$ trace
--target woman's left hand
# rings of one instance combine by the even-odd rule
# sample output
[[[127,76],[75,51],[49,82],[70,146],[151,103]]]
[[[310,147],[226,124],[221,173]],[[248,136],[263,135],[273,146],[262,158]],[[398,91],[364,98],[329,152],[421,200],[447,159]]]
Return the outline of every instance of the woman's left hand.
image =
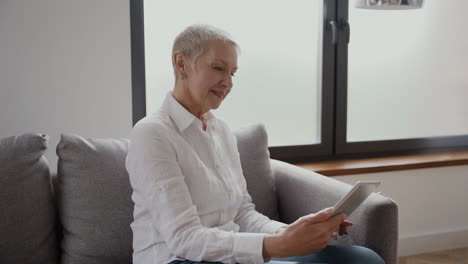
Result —
[[[338,238],[338,234],[341,236],[346,235],[348,235],[347,228],[348,227],[354,225],[348,220],[346,220],[341,224],[340,225],[338,233],[336,231],[332,236],[334,240],[337,240]]]
[[[347,220],[345,220],[340,226],[338,234],[341,236],[346,235],[348,235],[347,228],[348,227],[353,225],[351,221]],[[287,227],[282,227],[278,229],[276,233],[280,233]],[[335,240],[337,239],[337,235],[335,233],[334,236],[333,236]]]
[[[280,233],[286,229],[286,227],[283,227],[279,228],[276,232],[276,234]]]
[[[347,227],[354,225],[349,220],[345,220],[340,226],[339,233],[340,236],[345,235],[347,235],[348,234],[347,229]]]

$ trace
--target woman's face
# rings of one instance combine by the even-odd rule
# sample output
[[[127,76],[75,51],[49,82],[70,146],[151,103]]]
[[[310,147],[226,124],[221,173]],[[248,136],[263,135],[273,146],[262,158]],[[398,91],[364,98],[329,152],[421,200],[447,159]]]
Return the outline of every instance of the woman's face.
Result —
[[[206,51],[197,58],[195,63],[188,67],[186,78],[186,89],[191,95],[192,103],[198,106],[203,113],[213,109],[217,109],[221,103],[231,91],[233,85],[232,78],[237,69],[237,49],[233,44],[218,40],[213,40],[208,42]]]

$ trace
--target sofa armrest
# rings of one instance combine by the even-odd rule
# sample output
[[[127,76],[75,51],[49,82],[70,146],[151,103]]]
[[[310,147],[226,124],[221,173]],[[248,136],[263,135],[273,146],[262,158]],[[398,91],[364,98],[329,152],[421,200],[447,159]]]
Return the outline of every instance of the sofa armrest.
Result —
[[[280,220],[286,223],[291,223],[301,216],[319,211],[324,208],[332,206],[351,189],[350,185],[302,168],[280,161],[271,159],[271,164],[275,183],[275,187],[278,197]],[[374,193],[362,204],[353,213],[349,218],[354,225],[348,229],[349,235],[348,241],[355,245],[363,246],[372,249],[382,257],[387,264],[397,263],[398,222],[398,206],[394,201],[382,195]]]

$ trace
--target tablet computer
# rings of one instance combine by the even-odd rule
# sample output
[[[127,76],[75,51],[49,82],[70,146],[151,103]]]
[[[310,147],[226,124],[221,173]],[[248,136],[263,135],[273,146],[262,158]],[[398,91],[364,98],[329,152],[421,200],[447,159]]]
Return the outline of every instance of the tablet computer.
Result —
[[[352,213],[370,194],[376,190],[380,183],[379,181],[358,181],[346,195],[334,206],[334,210],[332,216],[342,213],[344,213],[349,217]]]

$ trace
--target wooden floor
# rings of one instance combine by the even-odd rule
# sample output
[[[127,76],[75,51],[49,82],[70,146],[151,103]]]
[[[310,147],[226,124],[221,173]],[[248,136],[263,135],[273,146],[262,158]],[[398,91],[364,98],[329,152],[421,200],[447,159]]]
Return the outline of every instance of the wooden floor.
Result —
[[[399,264],[468,264],[468,248],[462,248],[460,249],[454,249],[429,253],[412,256],[404,257],[399,257]]]

